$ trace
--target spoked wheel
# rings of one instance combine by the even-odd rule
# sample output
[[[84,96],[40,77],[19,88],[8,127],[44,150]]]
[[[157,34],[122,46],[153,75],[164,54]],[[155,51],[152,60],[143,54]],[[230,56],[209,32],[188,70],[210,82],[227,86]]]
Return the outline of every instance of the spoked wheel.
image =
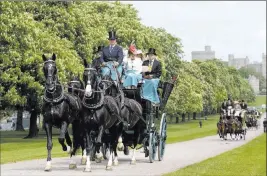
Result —
[[[160,124],[159,136],[158,147],[158,157],[159,161],[163,160],[163,158],[165,150],[165,145],[167,137],[167,128],[166,115],[167,114],[163,113]]]
[[[106,161],[108,159],[110,154],[109,149],[109,148],[104,142],[101,149],[103,156],[103,157]]]
[[[149,137],[149,159],[150,163],[153,163],[155,159],[156,153],[156,136],[155,132],[150,132]]]

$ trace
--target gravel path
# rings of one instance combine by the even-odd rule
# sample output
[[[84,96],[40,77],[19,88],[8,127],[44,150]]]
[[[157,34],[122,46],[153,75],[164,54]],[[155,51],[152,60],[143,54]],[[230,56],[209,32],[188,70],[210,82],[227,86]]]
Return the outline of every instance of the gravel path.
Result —
[[[68,170],[69,158],[53,158],[52,163],[52,172],[44,172],[44,168],[46,163],[46,159],[38,160],[34,160],[1,165],[1,176],[15,176],[19,175],[34,176],[78,176],[89,175],[94,176],[99,175],[103,176],[104,175],[115,176],[122,175],[124,176],[151,175],[155,176],[174,171],[184,167],[215,156],[232,149],[240,146],[248,142],[263,133],[262,120],[260,120],[261,125],[259,130],[249,130],[246,136],[246,140],[232,141],[221,141],[217,135],[197,139],[189,141],[172,144],[167,145],[164,160],[160,162],[156,161],[150,164],[148,158],[145,158],[143,153],[139,151],[136,152],[136,158],[137,162],[136,165],[130,165],[130,155],[126,156],[119,152],[119,166],[113,166],[113,171],[106,171],[105,169],[106,161],[99,164],[92,163],[92,173],[83,173],[84,166],[80,165],[80,157],[77,157],[78,168],[75,170]],[[262,117],[266,117],[266,113],[264,113]]]

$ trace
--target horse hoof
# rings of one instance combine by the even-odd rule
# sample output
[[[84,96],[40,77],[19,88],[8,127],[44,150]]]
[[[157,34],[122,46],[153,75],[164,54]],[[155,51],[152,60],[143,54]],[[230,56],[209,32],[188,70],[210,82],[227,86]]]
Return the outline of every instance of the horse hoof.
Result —
[[[82,158],[81,163],[81,165],[86,165],[87,159],[86,158]]]
[[[91,168],[86,168],[85,167],[84,172],[91,172]]]
[[[119,165],[118,161],[114,161],[113,164],[114,166],[118,166]]]
[[[65,153],[67,151],[67,147],[65,146],[63,146],[62,149]]]
[[[77,167],[77,165],[75,164],[69,164],[69,169],[76,169]]]
[[[108,171],[112,170],[112,166],[106,166],[106,170],[110,170]]]
[[[51,165],[48,165],[46,166],[44,171],[48,172],[51,171],[51,167],[52,169]]]
[[[69,155],[71,152],[71,147],[69,146],[68,145],[66,151]]]
[[[131,160],[131,164],[130,162],[131,165],[136,165],[136,160]]]

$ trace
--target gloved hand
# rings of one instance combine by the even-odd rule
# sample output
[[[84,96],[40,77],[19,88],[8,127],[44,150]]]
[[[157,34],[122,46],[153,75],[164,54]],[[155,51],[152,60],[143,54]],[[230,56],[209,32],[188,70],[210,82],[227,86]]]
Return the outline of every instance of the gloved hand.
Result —
[[[114,66],[116,67],[120,64],[118,62],[114,62]]]
[[[102,62],[101,66],[104,67],[102,66],[106,66],[106,62]]]

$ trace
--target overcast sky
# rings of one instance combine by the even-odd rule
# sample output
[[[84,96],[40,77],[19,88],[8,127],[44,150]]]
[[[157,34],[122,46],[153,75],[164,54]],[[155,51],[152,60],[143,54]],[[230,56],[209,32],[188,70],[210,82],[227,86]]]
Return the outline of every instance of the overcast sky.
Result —
[[[180,38],[184,47],[183,49],[185,53],[184,60],[191,60],[191,51],[203,51],[205,45],[210,45],[212,50],[214,50],[216,57],[224,60],[228,60],[228,54],[233,54],[237,57],[243,57],[248,56],[251,61],[261,61],[262,53],[266,53],[266,1],[253,1],[247,2],[243,1],[215,1],[211,2],[199,1],[191,1],[187,2],[183,1],[142,1],[129,1],[125,3],[132,3],[139,12],[139,16],[142,20],[142,23],[148,26],[159,27],[163,27],[170,33]]]

